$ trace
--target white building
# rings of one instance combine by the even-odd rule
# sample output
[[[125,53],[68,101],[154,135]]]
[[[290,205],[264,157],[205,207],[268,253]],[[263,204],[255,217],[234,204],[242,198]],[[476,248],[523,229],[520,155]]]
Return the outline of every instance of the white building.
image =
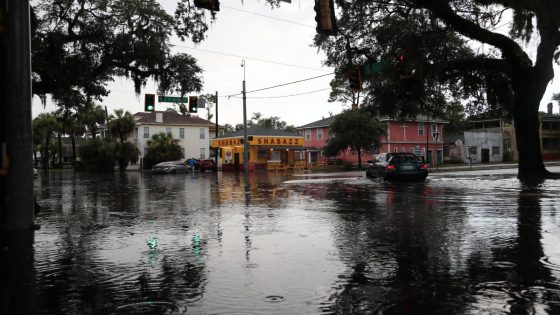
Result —
[[[503,159],[503,135],[499,127],[493,130],[489,129],[481,130],[475,130],[464,132],[465,147],[466,149],[465,163],[469,163],[469,157],[473,163],[501,162]]]
[[[142,160],[147,153],[148,145],[148,141],[151,140],[152,136],[159,133],[168,133],[178,140],[178,144],[181,148],[184,158],[189,158],[206,159],[210,157],[210,144],[211,136],[209,132],[210,128],[215,126],[213,122],[194,116],[185,116],[173,111],[157,111],[155,112],[138,112],[133,115],[136,121],[136,129],[130,140],[137,145],[140,151],[140,160]]]

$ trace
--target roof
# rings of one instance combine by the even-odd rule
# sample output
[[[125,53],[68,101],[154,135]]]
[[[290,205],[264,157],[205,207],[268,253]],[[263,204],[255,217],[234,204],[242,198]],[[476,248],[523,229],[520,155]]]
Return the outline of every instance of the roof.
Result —
[[[294,137],[296,136],[301,137],[301,135],[283,130],[269,128],[257,126],[256,127],[248,128],[247,133],[248,136],[267,136],[290,137]],[[215,139],[223,138],[244,137],[244,132],[242,128],[241,130],[235,131],[221,136]]]
[[[336,117],[336,114],[335,116],[331,116],[327,118],[322,119],[318,121],[313,122],[302,126],[298,127],[298,129],[317,128],[322,127],[329,127],[334,121]]]
[[[454,143],[458,140],[461,140],[464,144],[464,136],[462,135],[444,135],[443,139],[443,143]]]
[[[318,128],[323,127],[329,127],[333,123],[337,116],[337,115],[320,120],[298,127],[298,129]],[[448,124],[449,122],[445,120],[437,118],[429,117],[425,115],[417,115],[415,120],[406,119],[406,121],[424,122]],[[400,119],[387,116],[383,116],[378,118],[379,121],[398,121]]]
[[[152,112],[138,112],[133,115],[136,119],[137,123],[144,124],[176,125],[191,125],[206,126],[210,127],[216,125],[212,122],[195,116],[186,116],[178,113],[174,111],[156,111]],[[161,112],[162,116],[162,122],[156,122],[156,114]]]
[[[436,117],[424,115],[418,115],[413,119],[408,118],[403,121],[410,122],[420,122],[435,123],[448,124],[449,122],[445,120]],[[379,121],[401,121],[401,119],[393,117],[385,116],[381,117],[379,117]]]

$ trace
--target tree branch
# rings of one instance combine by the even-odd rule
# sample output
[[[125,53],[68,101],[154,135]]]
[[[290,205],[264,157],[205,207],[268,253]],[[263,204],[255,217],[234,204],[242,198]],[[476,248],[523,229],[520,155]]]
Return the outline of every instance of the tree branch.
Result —
[[[441,0],[413,0],[419,5],[435,13],[437,17],[441,19],[462,34],[468,37],[476,40],[496,47],[500,49],[506,60],[514,64],[530,67],[532,63],[531,60],[519,45],[513,40],[507,36],[489,31],[466,19],[455,13],[453,9],[449,5],[447,1]]]

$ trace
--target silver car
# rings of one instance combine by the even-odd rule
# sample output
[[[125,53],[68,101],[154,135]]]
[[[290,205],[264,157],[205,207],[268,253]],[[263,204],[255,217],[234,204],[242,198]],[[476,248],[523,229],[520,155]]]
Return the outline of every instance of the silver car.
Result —
[[[153,173],[169,174],[186,173],[192,170],[191,169],[191,168],[182,161],[168,161],[166,162],[162,162],[153,166],[152,169]]]

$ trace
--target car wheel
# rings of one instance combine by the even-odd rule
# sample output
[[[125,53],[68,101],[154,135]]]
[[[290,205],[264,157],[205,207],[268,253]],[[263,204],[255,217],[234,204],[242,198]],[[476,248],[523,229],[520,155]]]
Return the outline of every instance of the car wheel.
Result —
[[[378,176],[377,178],[378,182],[382,183],[384,180],[384,178],[381,170],[378,171]]]
[[[177,171],[176,173],[176,170],[172,170],[170,173],[170,174],[175,175],[176,175]]]

